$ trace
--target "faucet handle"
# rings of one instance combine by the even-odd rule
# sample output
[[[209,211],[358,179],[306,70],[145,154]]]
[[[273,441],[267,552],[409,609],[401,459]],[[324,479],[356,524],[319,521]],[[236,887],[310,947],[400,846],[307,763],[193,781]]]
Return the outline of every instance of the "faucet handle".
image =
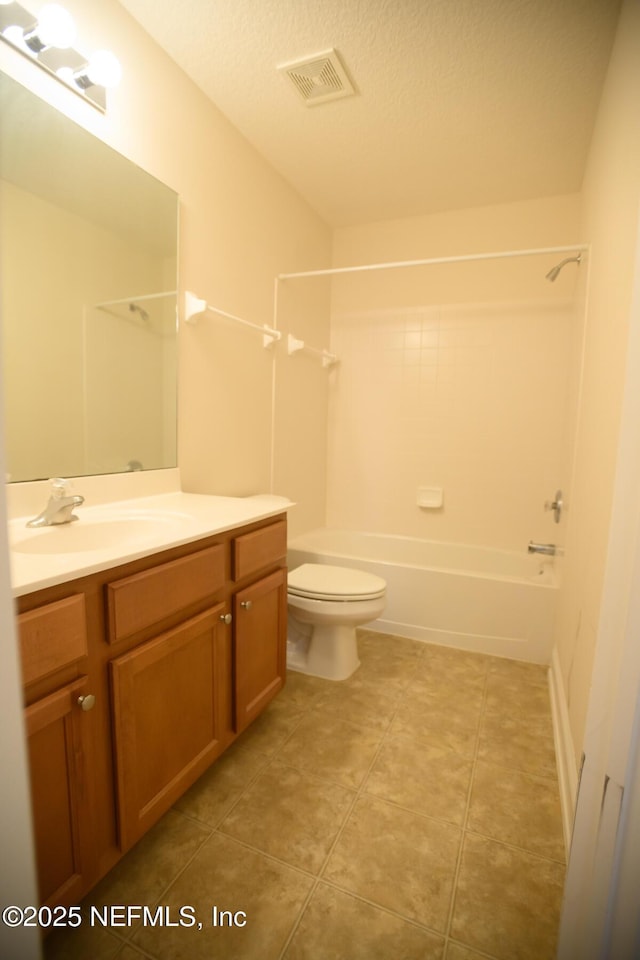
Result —
[[[71,483],[69,480],[62,478],[50,478],[51,490],[51,496],[55,499],[60,499],[68,495],[71,487]]]
[[[552,501],[546,501],[544,505],[545,511],[551,511],[554,515],[554,522],[559,523],[564,505],[563,500],[563,495],[561,490],[557,490],[555,494],[555,499]]]

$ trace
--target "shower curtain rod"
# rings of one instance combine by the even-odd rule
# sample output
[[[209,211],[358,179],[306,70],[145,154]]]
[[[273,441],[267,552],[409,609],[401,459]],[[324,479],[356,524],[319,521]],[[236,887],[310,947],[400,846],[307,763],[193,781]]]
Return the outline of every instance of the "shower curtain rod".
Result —
[[[326,349],[321,349],[307,345],[305,341],[297,338],[293,334],[288,334],[287,343],[287,351],[290,356],[297,352],[303,351],[318,357],[322,360],[323,367],[330,367],[337,362],[337,356]]]
[[[96,304],[95,307],[98,308],[115,305],[128,304],[132,302],[144,301],[163,297],[176,296],[178,291],[169,291],[119,299],[117,300],[106,301]]]
[[[308,277],[333,275],[377,270],[441,264],[465,262],[546,254],[588,251],[589,244],[578,244],[576,245],[539,248],[454,256],[415,260],[377,263],[346,267],[332,268],[294,273],[280,274],[277,279],[282,280]]]
[[[185,308],[184,317],[186,322],[194,324],[197,317],[207,311],[218,315],[263,334],[263,344],[265,348],[280,340],[282,336],[281,332],[266,325],[262,326],[216,307],[209,304],[203,299],[198,298],[188,290],[185,294]]]
[[[279,340],[282,335],[280,332],[265,325],[260,325],[229,313],[211,305],[207,304],[206,309],[210,311],[251,329],[261,333],[266,337],[275,340]]]

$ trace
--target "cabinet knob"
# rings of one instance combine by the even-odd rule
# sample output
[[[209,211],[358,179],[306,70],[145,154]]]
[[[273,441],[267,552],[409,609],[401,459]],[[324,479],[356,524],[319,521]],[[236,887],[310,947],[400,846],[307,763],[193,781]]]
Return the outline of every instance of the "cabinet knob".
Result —
[[[86,695],[78,697],[77,702],[83,711],[88,711],[92,709],[95,705],[96,700],[95,695],[91,694]]]
[[[232,615],[231,613],[227,613],[225,614],[221,614],[219,617],[220,621],[228,625],[231,624],[232,620]]]
[[[249,611],[252,607],[252,603],[251,599],[246,601],[241,601],[240,605],[242,609]]]

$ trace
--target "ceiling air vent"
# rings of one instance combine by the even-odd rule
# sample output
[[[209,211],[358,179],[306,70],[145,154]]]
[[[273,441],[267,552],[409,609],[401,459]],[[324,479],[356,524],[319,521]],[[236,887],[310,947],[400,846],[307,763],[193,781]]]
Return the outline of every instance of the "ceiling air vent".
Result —
[[[345,97],[355,95],[356,91],[345,70],[335,49],[331,49],[304,60],[282,65],[276,69],[288,76],[305,103],[309,106]]]

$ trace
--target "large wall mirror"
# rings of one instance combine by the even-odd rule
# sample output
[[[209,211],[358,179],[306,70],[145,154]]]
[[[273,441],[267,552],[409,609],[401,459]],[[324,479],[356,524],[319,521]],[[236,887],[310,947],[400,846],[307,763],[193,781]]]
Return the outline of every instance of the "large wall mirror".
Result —
[[[176,466],[176,403],[177,325],[176,320],[178,195],[14,81],[0,73],[0,261],[4,391],[8,479],[18,481]]]

